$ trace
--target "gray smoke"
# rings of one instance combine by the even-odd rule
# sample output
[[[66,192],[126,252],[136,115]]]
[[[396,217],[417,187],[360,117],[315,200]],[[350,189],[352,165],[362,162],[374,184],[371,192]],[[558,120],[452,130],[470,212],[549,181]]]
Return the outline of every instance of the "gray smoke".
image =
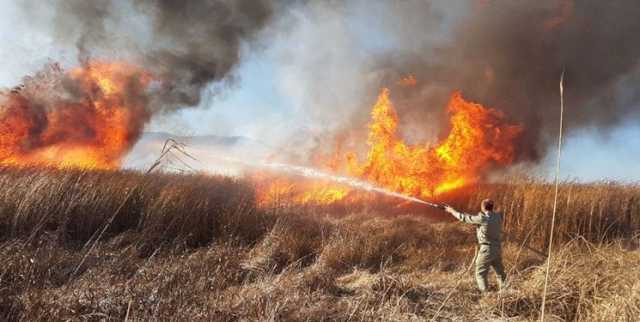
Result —
[[[614,126],[640,117],[640,88],[635,85],[640,78],[640,43],[637,39],[640,29],[640,2],[629,0],[610,2],[595,0],[574,1],[569,0],[513,1],[508,0],[428,1],[417,0],[387,1],[356,0],[330,1],[310,3],[291,19],[297,28],[286,29],[277,44],[286,60],[279,69],[280,79],[294,106],[302,106],[313,121],[304,123],[308,127],[315,126],[312,136],[318,138],[317,147],[333,147],[332,133],[344,134],[356,128],[364,128],[369,119],[369,111],[381,87],[390,87],[392,99],[400,117],[402,135],[411,142],[422,142],[446,131],[447,117],[443,111],[452,92],[460,90],[466,99],[504,111],[508,118],[524,125],[525,133],[517,144],[519,161],[540,161],[557,136],[559,107],[558,85],[561,72],[565,70],[566,129],[569,134],[580,129],[592,129],[606,135]],[[417,86],[401,86],[398,81],[411,73],[417,80]],[[310,139],[295,133],[294,138]],[[302,145],[294,142],[292,149]]]
[[[388,83],[412,72],[418,80],[418,88],[396,89],[396,96],[414,120],[426,119],[432,109],[443,107],[450,92],[461,89],[466,98],[505,111],[511,118],[524,124],[526,133],[520,145],[520,160],[538,160],[545,152],[551,138],[557,135],[559,103],[558,84],[562,69],[566,71],[565,100],[567,104],[566,117],[568,131],[586,127],[593,127],[605,133],[608,129],[624,120],[640,117],[640,88],[634,83],[640,76],[640,43],[637,39],[640,29],[640,2],[631,0],[615,1],[586,0],[582,1],[563,0],[521,1],[496,0],[471,2],[460,17],[448,25],[440,24],[440,32],[446,40],[434,42],[427,35],[434,31],[433,22],[438,20],[442,13],[431,2],[417,1],[397,2],[389,6],[392,10],[382,22],[398,45],[398,50],[378,58],[377,67],[384,71],[383,82]]]
[[[155,89],[151,108],[167,110],[200,104],[203,89],[212,82],[232,81],[231,73],[240,60],[242,46],[252,41],[254,37],[270,20],[276,7],[282,4],[269,0],[211,0],[177,1],[149,0],[109,1],[59,0],[52,3],[53,16],[51,20],[56,37],[62,43],[75,43],[80,61],[103,56],[110,58],[124,58],[135,61],[147,67],[162,82]],[[29,12],[42,12],[42,4],[25,4]]]
[[[154,109],[168,110],[201,104],[203,90],[211,83],[225,83],[233,80],[233,71],[240,61],[243,46],[262,46],[277,66],[273,77],[292,104],[309,118],[301,118],[318,145],[332,145],[331,135],[367,123],[369,109],[381,87],[389,87],[405,131],[411,141],[431,137],[447,125],[442,110],[453,91],[461,90],[465,98],[503,111],[512,119],[524,125],[525,134],[518,146],[520,161],[539,161],[557,133],[558,111],[558,81],[562,70],[566,70],[567,131],[592,127],[604,133],[621,122],[639,117],[640,90],[635,85],[640,78],[640,43],[636,40],[640,31],[640,5],[639,1],[561,0],[521,1],[499,0],[435,1],[413,0],[392,1],[358,0],[341,1],[229,0],[168,1],[154,0],[102,1],[60,0],[52,4],[54,15],[50,21],[36,15],[46,28],[53,28],[60,42],[77,45],[79,57],[121,57],[145,65],[163,80],[152,97]],[[409,74],[416,76],[417,86],[399,86],[397,81]],[[30,2],[30,12],[44,12],[46,4]],[[268,130],[269,134],[292,131],[293,125],[279,131]],[[309,138],[295,133],[291,137],[310,142]],[[296,142],[287,138],[279,141]]]

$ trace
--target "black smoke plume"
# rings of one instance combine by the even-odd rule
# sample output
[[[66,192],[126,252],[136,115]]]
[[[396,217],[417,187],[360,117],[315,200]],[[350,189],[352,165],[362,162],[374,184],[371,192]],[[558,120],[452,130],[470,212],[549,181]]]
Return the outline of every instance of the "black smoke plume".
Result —
[[[459,19],[450,24],[448,32],[442,41],[436,43],[423,40],[432,32],[445,32],[434,29],[434,21],[441,21],[431,2],[408,1],[392,5],[393,11],[383,23],[400,45],[393,53],[379,58],[377,67],[385,72],[385,84],[412,72],[418,80],[417,87],[397,90],[407,112],[417,119],[434,108],[441,108],[452,90],[462,90],[465,97],[502,110],[525,126],[525,136],[520,145],[520,160],[536,160],[544,155],[550,139],[557,136],[559,108],[558,84],[561,71],[565,70],[566,125],[569,132],[578,128],[592,127],[605,133],[610,127],[640,116],[640,87],[636,86],[640,75],[638,63],[640,59],[640,1],[558,0],[527,1],[490,0],[471,2]]]
[[[315,40],[297,49],[296,55],[311,57],[288,70],[299,70],[300,83],[310,94],[309,109],[332,121],[338,114],[347,127],[366,122],[368,107],[381,87],[392,86],[392,96],[402,118],[413,123],[409,128],[433,128],[433,124],[447,124],[444,120],[434,123],[433,115],[439,113],[453,91],[461,90],[465,98],[505,111],[508,116],[524,125],[525,134],[518,146],[520,161],[536,161],[543,157],[558,129],[558,83],[560,74],[565,70],[566,128],[569,132],[591,127],[605,134],[613,126],[640,117],[640,87],[635,85],[640,78],[640,43],[636,40],[640,32],[640,1],[562,0],[516,1],[504,0],[432,1],[414,0],[390,1],[352,0],[347,1],[209,0],[175,1],[148,0],[106,1],[63,0],[55,2],[54,28],[62,41],[74,41],[82,58],[97,55],[106,49],[139,60],[163,81],[151,96],[153,111],[199,105],[206,84],[227,80],[240,60],[241,47],[258,39],[277,14],[290,12],[282,8],[298,3],[297,11],[329,11],[333,14],[294,15],[292,26],[279,33],[296,32],[295,24],[319,16],[301,36]],[[341,79],[362,84],[363,90],[354,101],[363,112],[334,113],[330,106],[340,106],[327,98],[316,105],[314,96],[332,86],[342,95],[334,81]],[[350,37],[337,37],[348,31],[348,20],[366,19],[367,37],[389,39],[393,47],[380,54],[360,55],[365,49],[357,47]],[[406,87],[392,85],[412,73],[417,81],[416,86]],[[335,31],[337,35],[321,32],[337,25],[347,27]],[[338,68],[331,64],[333,57],[345,60]],[[343,77],[357,72],[363,76]],[[364,118],[354,123],[353,117]],[[330,51],[319,50],[329,46]]]
[[[153,97],[152,109],[170,110],[181,107],[198,105],[202,98],[202,91],[210,83],[227,79],[240,60],[241,48],[244,42],[249,43],[254,37],[270,20],[278,4],[270,0],[192,0],[188,1],[156,0],[132,0],[116,2],[104,1],[66,0],[54,2],[54,27],[59,40],[75,43],[82,61],[108,51],[114,56],[126,54],[127,58],[139,61],[163,82]]]

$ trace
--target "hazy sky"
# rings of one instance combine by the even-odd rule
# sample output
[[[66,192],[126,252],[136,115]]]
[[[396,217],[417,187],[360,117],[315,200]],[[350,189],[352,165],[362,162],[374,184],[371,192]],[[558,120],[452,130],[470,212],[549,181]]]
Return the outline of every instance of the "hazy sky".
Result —
[[[370,54],[393,46],[393,40],[357,20],[347,22],[332,18],[330,13],[319,11],[312,14],[299,13],[298,24],[295,30],[278,37],[271,43],[244,50],[244,59],[235,74],[238,80],[221,94],[205,99],[199,108],[181,111],[177,114],[161,116],[153,120],[147,130],[193,135],[207,134],[224,135],[239,135],[276,144],[285,137],[277,133],[283,132],[292,133],[312,127],[331,128],[330,121],[322,122],[324,114],[315,115],[308,105],[321,106],[323,110],[339,115],[351,105],[363,103],[347,99],[341,100],[342,94],[361,91],[356,79],[342,78],[340,71],[359,67],[348,64],[354,60],[367,60]],[[640,181],[640,121],[630,118],[621,126],[606,134],[586,128],[573,133],[566,138],[562,163],[563,176],[583,180],[610,179],[628,181]],[[32,27],[33,21],[23,15],[15,0],[0,0],[0,38],[4,44],[0,49],[0,60],[4,67],[0,73],[0,87],[16,86],[24,75],[32,73],[50,61],[60,62],[65,66],[71,66],[77,61],[75,48],[62,47],[44,30]],[[304,67],[311,64],[325,64],[336,71],[318,76],[318,84],[309,87],[299,82],[313,78],[299,76],[305,72]],[[319,20],[327,24],[322,26],[335,44],[317,43],[318,38],[309,37],[310,29],[317,28]],[[545,173],[553,168],[555,155],[550,153],[539,168]],[[566,118],[571,118],[578,109],[568,101]],[[307,93],[322,88],[324,93]],[[46,19],[47,13],[42,13],[42,19]],[[332,100],[323,100],[328,95]],[[333,106],[322,106],[330,102]],[[368,109],[351,109],[363,111]],[[335,48],[350,48],[341,50]]]

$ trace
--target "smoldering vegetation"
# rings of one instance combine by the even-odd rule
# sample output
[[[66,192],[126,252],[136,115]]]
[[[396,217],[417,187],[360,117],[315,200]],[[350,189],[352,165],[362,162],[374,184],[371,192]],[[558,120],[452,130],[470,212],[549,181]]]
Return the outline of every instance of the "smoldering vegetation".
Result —
[[[441,320],[484,320],[495,319],[534,320],[538,318],[544,279],[543,251],[554,188],[535,181],[481,187],[449,201],[466,210],[476,209],[479,199],[492,196],[505,214],[505,263],[511,277],[511,289],[482,297],[475,289],[472,273],[475,239],[472,226],[443,222],[438,223],[416,211],[411,215],[391,215],[374,211],[328,214],[320,209],[287,207],[260,209],[255,206],[252,184],[241,179],[199,175],[141,174],[133,172],[82,171],[4,168],[0,170],[0,257],[0,316],[7,320],[226,320],[392,320],[396,321]],[[561,187],[557,230],[558,240],[553,257],[546,316],[577,321],[608,320],[633,321],[639,313],[638,278],[640,217],[639,186],[631,185],[566,183]]]

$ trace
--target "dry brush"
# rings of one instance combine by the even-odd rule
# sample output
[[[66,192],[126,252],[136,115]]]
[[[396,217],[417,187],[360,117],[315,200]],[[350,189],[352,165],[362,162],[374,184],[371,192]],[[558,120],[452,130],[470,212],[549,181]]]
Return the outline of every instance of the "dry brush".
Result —
[[[0,170],[0,258],[0,317],[10,320],[227,320],[372,320],[421,321],[435,317],[445,320],[483,320],[493,318],[536,319],[539,309],[543,258],[530,249],[544,247],[544,221],[548,219],[550,187],[534,182],[477,187],[450,201],[467,210],[475,208],[479,200],[488,196],[497,200],[506,214],[505,226],[514,240],[527,239],[528,249],[520,242],[505,243],[505,260],[512,277],[512,290],[483,297],[477,292],[469,268],[474,252],[473,227],[437,222],[418,213],[397,216],[369,213],[328,214],[319,210],[286,208],[264,210],[256,208],[252,184],[241,179],[199,175],[141,174],[132,172],[68,171],[5,168]],[[566,184],[562,188],[558,235],[563,244],[554,258],[548,306],[551,315],[568,320],[634,320],[640,299],[637,269],[630,268],[640,262],[638,248],[638,187],[602,184],[590,185]]]

